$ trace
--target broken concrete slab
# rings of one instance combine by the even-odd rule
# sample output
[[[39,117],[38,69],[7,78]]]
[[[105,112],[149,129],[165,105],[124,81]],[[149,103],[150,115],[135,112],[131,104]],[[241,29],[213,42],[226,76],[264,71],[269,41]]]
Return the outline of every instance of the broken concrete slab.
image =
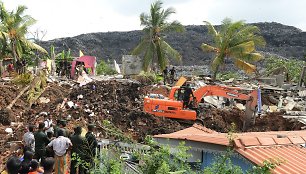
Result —
[[[278,111],[278,107],[274,105],[270,105],[272,106],[269,106],[269,112],[277,112]]]
[[[296,105],[296,102],[292,101],[289,101],[285,107],[283,108],[287,111],[291,111]]]
[[[235,105],[238,109],[243,110],[245,110],[246,107],[242,104],[240,103],[236,103]]]

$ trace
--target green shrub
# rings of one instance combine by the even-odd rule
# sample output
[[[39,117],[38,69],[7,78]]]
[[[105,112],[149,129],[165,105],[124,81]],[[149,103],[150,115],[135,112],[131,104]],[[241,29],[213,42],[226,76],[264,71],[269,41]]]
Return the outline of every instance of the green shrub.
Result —
[[[236,79],[240,77],[240,75],[236,72],[229,71],[227,72],[218,73],[216,79],[221,80],[228,80],[232,78],[235,78]]]
[[[274,70],[280,67],[285,67],[288,71],[289,81],[298,82],[299,78],[300,78],[300,74],[302,70],[303,66],[305,66],[306,65],[304,61],[293,59],[288,59],[288,60],[271,56],[271,57],[265,59],[265,74],[268,75]]]
[[[23,73],[25,74],[21,74],[17,76],[13,79],[13,83],[18,85],[22,85],[24,86],[30,84],[34,77],[33,76],[31,73]]]
[[[96,71],[98,75],[113,75],[117,73],[114,69],[112,69],[108,64],[107,65],[105,61],[101,60],[99,64],[98,65],[97,64]]]
[[[136,76],[135,79],[141,83],[144,84],[153,84],[157,83],[162,80],[164,79],[161,76],[157,75],[156,74],[151,72],[147,72],[141,71],[141,73]]]

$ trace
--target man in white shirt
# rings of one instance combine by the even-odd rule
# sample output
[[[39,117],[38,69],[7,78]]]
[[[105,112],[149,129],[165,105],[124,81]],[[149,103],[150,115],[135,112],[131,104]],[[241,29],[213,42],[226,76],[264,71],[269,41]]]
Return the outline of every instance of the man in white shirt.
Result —
[[[44,116],[45,131],[46,135],[48,131],[49,132],[55,133],[54,132],[53,127],[52,122],[53,124],[52,117],[51,115],[47,115],[47,112]]]
[[[25,151],[29,150],[33,152],[35,152],[35,140],[33,132],[34,132],[34,127],[33,125],[29,125],[28,128],[28,132],[26,132],[23,136],[23,142],[25,149]]]
[[[53,150],[55,154],[55,173],[58,174],[66,174],[67,168],[67,161],[66,156],[67,152],[72,145],[72,144],[69,138],[65,137],[64,136],[64,131],[61,129],[59,129],[58,132],[58,137],[50,142],[47,147],[53,147]]]

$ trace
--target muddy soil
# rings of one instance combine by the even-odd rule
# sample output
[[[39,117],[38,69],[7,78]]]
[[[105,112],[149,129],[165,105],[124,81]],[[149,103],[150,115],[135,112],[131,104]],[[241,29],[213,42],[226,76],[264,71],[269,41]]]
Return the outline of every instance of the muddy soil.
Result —
[[[205,116],[204,121],[204,125],[208,128],[212,129],[219,132],[228,132],[231,128],[231,123],[235,124],[236,129],[235,131],[239,132],[243,132],[243,118],[245,113],[237,108],[231,109],[215,109],[207,110]],[[275,112],[273,113],[269,113],[256,118],[255,123],[249,126],[246,131],[249,132],[282,131],[296,130],[300,130],[305,125],[293,119],[286,119],[282,117],[283,113],[279,112]]]

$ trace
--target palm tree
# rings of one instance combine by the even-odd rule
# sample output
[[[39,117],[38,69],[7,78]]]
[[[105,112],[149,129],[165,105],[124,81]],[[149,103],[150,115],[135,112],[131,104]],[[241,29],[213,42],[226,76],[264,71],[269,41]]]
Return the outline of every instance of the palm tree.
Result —
[[[24,48],[27,48],[34,49],[43,53],[48,53],[45,49],[38,45],[26,39],[25,35],[27,34],[28,30],[28,28],[36,22],[32,17],[28,15],[24,15],[24,12],[27,8],[24,6],[18,6],[15,12],[14,10],[13,10],[9,12],[6,10],[3,3],[0,3],[0,17],[1,21],[0,28],[2,34],[0,36],[2,38],[6,37],[9,44],[11,48],[10,48],[15,61],[20,60],[24,51],[27,50]]]
[[[144,31],[144,35],[141,41],[137,46],[132,52],[133,55],[139,55],[142,53],[144,57],[143,62],[143,70],[148,71],[153,62],[157,61],[159,68],[163,70],[169,62],[169,58],[173,58],[178,61],[181,61],[181,55],[166,42],[162,36],[162,32],[169,32],[173,31],[178,32],[183,32],[184,28],[181,23],[177,21],[167,22],[167,20],[171,14],[175,13],[175,10],[172,8],[165,9],[167,10],[162,9],[162,2],[158,0],[155,3],[151,4],[150,14],[142,13],[140,16],[141,26],[144,26],[143,33]]]
[[[260,54],[255,52],[255,45],[264,46],[265,42],[263,37],[258,35],[259,31],[258,27],[250,25],[246,25],[243,21],[232,22],[232,19],[227,18],[222,21],[222,26],[221,24],[219,33],[210,22],[204,21],[208,29],[209,34],[211,34],[214,42],[213,45],[202,43],[201,47],[203,51],[208,52],[212,52],[216,54],[212,61],[211,67],[213,72],[214,81],[221,65],[224,65],[225,61],[225,58],[231,58],[236,66],[241,69],[248,73],[252,73],[256,71],[256,67],[249,63],[259,61],[264,57]]]

